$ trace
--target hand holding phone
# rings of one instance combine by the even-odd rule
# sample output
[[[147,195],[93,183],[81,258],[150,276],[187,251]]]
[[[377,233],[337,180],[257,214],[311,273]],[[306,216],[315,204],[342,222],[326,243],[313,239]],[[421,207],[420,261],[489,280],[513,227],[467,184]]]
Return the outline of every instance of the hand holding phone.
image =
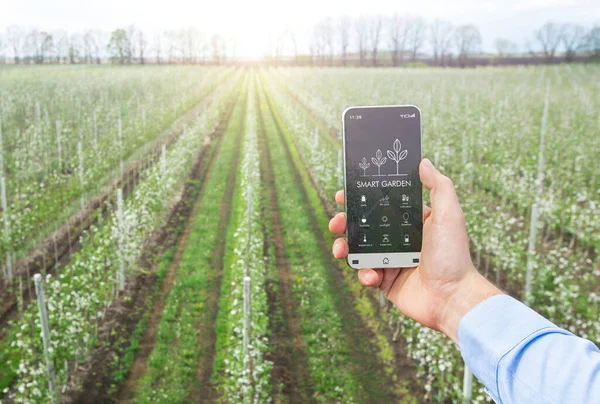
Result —
[[[344,169],[347,223],[347,238],[349,249],[347,261],[352,268],[379,268],[412,267],[419,265],[422,239],[422,187],[418,170],[421,159],[421,112],[416,106],[351,107],[345,110],[343,116]]]
[[[458,325],[463,315],[480,302],[491,296],[502,292],[483,277],[474,267],[471,260],[464,216],[458,201],[452,181],[434,168],[429,160],[425,159],[420,164],[420,177],[424,186],[431,191],[431,208],[423,206],[423,240],[420,264],[414,268],[385,268],[377,267],[360,269],[358,276],[361,283],[366,286],[379,288],[401,313],[426,326],[441,331],[457,342]],[[345,213],[339,213],[330,220],[329,227],[332,233],[341,235],[346,233],[348,222]],[[336,240],[333,247],[333,255],[339,259],[348,258],[349,246],[345,238],[341,237]],[[336,202],[344,205],[346,199],[342,190],[336,194]]]

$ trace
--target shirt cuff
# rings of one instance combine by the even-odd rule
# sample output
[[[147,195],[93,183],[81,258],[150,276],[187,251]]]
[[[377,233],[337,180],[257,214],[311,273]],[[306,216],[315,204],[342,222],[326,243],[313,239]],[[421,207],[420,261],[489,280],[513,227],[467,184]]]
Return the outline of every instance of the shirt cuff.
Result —
[[[528,336],[542,329],[556,326],[552,323],[519,301],[507,295],[496,295],[485,300],[474,307],[459,322],[458,339],[460,350],[466,364],[472,372],[485,386],[493,398],[499,399],[497,372],[499,363],[502,358]]]

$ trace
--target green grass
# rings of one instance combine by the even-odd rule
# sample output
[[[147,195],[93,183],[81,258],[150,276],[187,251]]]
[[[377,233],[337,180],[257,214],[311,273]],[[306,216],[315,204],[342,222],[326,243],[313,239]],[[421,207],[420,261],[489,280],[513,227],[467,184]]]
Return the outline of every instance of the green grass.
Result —
[[[192,227],[176,276],[175,282],[167,300],[166,306],[161,319],[155,347],[149,359],[147,374],[140,380],[136,390],[138,394],[135,401],[140,402],[162,401],[171,403],[184,402],[194,386],[196,371],[202,356],[197,323],[206,323],[209,314],[205,307],[209,293],[215,286],[211,263],[212,253],[218,241],[216,229],[219,223],[219,208],[227,185],[225,179],[229,171],[237,168],[231,165],[237,145],[235,141],[237,133],[240,129],[240,115],[246,112],[239,102],[235,109],[208,177],[200,202],[200,209],[193,220]]]
[[[149,323],[151,307],[160,290],[163,281],[167,273],[168,268],[174,257],[174,248],[171,248],[164,253],[156,273],[156,279],[153,287],[152,294],[146,297],[143,308],[144,313],[131,336],[129,345],[121,354],[117,368],[111,373],[115,384],[116,389],[116,384],[124,382],[134,361],[140,346],[140,340],[144,333]]]
[[[340,317],[335,308],[333,296],[336,292],[327,281],[327,261],[323,258],[318,241],[313,232],[310,219],[310,206],[305,206],[301,191],[296,181],[292,164],[289,160],[275,122],[269,111],[267,100],[262,97],[260,107],[263,115],[267,140],[271,154],[279,209],[284,229],[284,241],[288,260],[292,273],[294,298],[298,303],[302,330],[307,346],[308,360],[316,398],[320,402],[328,402],[339,400],[346,402],[356,401],[362,388],[353,374],[347,366],[349,348],[343,339],[343,325]]]
[[[354,271],[349,269],[344,260],[338,260],[336,264],[337,268],[343,275],[344,285],[353,296],[354,307],[367,327],[373,332],[375,339],[369,342],[376,347],[377,355],[384,371],[393,381],[399,384],[389,388],[396,391],[407,403],[415,400],[405,386],[407,380],[398,380],[396,373],[396,368],[394,348],[386,335],[389,331],[386,328],[388,313],[381,311],[382,316],[380,316],[376,307],[377,303],[372,291],[364,288],[357,280]],[[326,212],[316,186],[311,179],[309,169],[304,162],[295,144],[294,140],[277,112],[276,106],[270,94],[265,90],[267,100],[272,110],[275,121],[289,149],[294,164],[302,180],[302,184],[306,192],[323,240],[333,242],[335,238],[328,229],[329,217]],[[301,105],[302,109],[306,114],[309,121],[318,126],[322,134],[326,134],[327,128],[314,118],[305,107]],[[339,143],[330,136],[322,135],[328,146],[339,147]]]

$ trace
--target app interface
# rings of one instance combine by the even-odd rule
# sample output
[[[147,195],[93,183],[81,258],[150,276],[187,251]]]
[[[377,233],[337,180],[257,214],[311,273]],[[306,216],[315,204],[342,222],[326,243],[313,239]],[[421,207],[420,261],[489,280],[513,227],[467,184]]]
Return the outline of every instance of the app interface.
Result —
[[[346,197],[348,220],[348,239],[350,254],[362,253],[420,252],[422,239],[422,185],[419,177],[418,168],[421,158],[421,137],[420,112],[416,107],[396,107],[351,108],[344,115],[345,145],[346,157]]]

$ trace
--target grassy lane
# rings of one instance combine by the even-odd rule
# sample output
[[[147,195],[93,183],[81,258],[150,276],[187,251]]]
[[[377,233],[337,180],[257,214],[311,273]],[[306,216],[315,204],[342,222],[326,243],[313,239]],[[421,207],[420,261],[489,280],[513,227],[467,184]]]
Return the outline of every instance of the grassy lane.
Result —
[[[292,137],[285,124],[278,112],[271,95],[267,90],[268,99],[279,127],[286,140],[302,181],[314,210],[316,219],[323,242],[324,254],[331,260],[330,269],[338,269],[331,274],[340,282],[342,287],[350,291],[353,296],[349,305],[353,305],[360,316],[365,329],[370,330],[371,340],[371,348],[385,366],[385,370],[395,388],[405,401],[424,393],[413,381],[417,372],[411,359],[407,358],[406,344],[404,340],[397,338],[398,332],[397,325],[393,324],[397,316],[390,316],[389,303],[381,306],[378,299],[379,295],[376,291],[362,287],[356,279],[355,273],[349,269],[345,262],[333,259],[330,252],[330,248],[335,238],[330,233],[328,227],[328,221],[337,211],[336,207],[333,202],[333,195],[329,196],[317,183],[314,170],[319,167],[310,167],[307,163],[306,158],[298,144],[298,140]],[[322,136],[327,147],[336,147],[339,143],[339,139],[331,132],[329,136]],[[321,134],[327,133],[327,126],[315,119],[314,115],[306,114],[312,123],[318,126]],[[306,108],[301,103],[300,108]]]
[[[277,194],[271,156],[265,134],[265,123],[261,112],[258,117],[259,142],[261,157],[260,171],[261,171],[263,203],[263,231],[265,235],[264,256],[268,258],[268,279],[267,290],[269,301],[270,338],[271,350],[269,357],[273,364],[272,373],[273,394],[276,402],[304,403],[308,402],[313,393],[310,381],[310,372],[307,360],[306,343],[303,337],[298,310],[294,303],[293,292],[293,282],[290,265],[287,259],[283,236],[284,230],[280,212],[277,205]],[[261,105],[261,98],[256,91],[256,104]]]
[[[224,132],[226,131],[237,100],[232,99],[229,107],[229,111],[225,113],[213,137],[214,139],[199,156],[197,166],[198,176],[188,183],[191,187],[191,192],[182,196],[182,203],[186,204],[188,210],[185,216],[177,215],[177,228],[171,229],[174,233],[171,238],[178,239],[176,248],[172,248],[163,257],[157,271],[158,279],[152,294],[148,296],[144,305],[146,311],[138,324],[132,337],[122,365],[114,375],[115,383],[124,383],[120,396],[121,401],[127,401],[134,398],[135,389],[139,381],[145,374],[148,368],[148,361],[154,347],[157,336],[160,319],[165,307],[168,296],[174,284],[176,271],[180,263],[192,229],[193,219],[197,214],[200,207],[200,201],[206,188],[206,178],[212,170],[215,161],[214,157],[219,151]],[[174,245],[174,240],[167,244]]]
[[[223,223],[223,218],[229,216],[227,194],[232,192],[231,175],[235,175],[239,141],[242,132],[246,110],[243,96],[236,106],[229,126],[223,137],[222,143],[207,179],[206,187],[201,199],[198,214],[194,217],[187,245],[183,252],[172,290],[168,297],[159,327],[155,347],[149,359],[147,372],[137,385],[135,402],[151,402],[156,401],[173,403],[187,401],[190,397],[195,398],[197,388],[204,388],[197,380],[212,372],[197,369],[212,368],[212,358],[214,354],[214,331],[213,327],[221,277],[221,269],[215,251],[223,251],[224,235],[227,223]]]
[[[218,305],[225,265],[226,244],[230,221],[232,214],[232,205],[239,166],[241,150],[240,144],[244,131],[248,108],[247,103],[247,82],[248,76],[246,75],[238,106],[238,115],[233,117],[235,123],[231,128],[235,137],[232,156],[229,160],[229,166],[226,174],[216,167],[214,175],[218,178],[222,172],[221,181],[225,181],[225,189],[219,204],[217,228],[211,227],[205,227],[204,232],[210,231],[215,233],[217,242],[210,258],[210,268],[211,287],[205,305],[204,316],[200,321],[196,320],[196,327],[199,334],[199,341],[200,347],[204,354],[196,369],[196,379],[187,401],[195,402],[206,401],[214,401],[217,395],[215,387],[211,380],[215,358],[216,342],[216,323],[219,307]]]
[[[361,323],[358,314],[353,307],[351,298],[331,267],[332,263],[329,250],[325,245],[315,211],[325,218],[315,189],[307,187],[306,179],[301,176],[302,167],[297,153],[285,138],[285,134],[269,107],[269,102],[263,90],[261,102],[266,134],[272,161],[279,209],[284,229],[284,241],[294,282],[294,295],[302,321],[302,332],[306,340],[312,380],[315,392],[314,397],[320,401],[339,400],[343,401],[382,402],[394,399],[395,395],[391,389],[382,370],[384,366],[371,351],[370,342],[374,337]]]

